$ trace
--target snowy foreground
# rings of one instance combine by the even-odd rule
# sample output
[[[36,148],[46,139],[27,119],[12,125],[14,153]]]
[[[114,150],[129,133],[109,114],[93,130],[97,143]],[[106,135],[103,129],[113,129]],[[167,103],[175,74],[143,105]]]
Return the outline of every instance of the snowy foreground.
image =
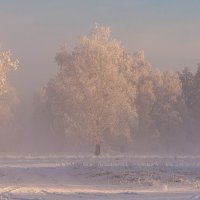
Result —
[[[134,199],[142,200],[147,199],[155,199],[160,200],[167,199],[200,199],[200,157],[147,157],[128,157],[120,156],[116,157],[106,156],[101,157],[77,156],[70,157],[68,156],[0,156],[0,200],[12,199],[33,200],[61,200],[68,199],[72,200],[77,199],[119,200]]]

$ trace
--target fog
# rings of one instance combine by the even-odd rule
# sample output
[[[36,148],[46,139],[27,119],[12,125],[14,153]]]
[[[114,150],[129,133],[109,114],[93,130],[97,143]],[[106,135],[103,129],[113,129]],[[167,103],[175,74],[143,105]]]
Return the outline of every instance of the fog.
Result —
[[[182,3],[178,1],[172,2],[166,5],[153,0],[151,5],[147,2],[127,1],[123,4],[119,1],[108,1],[94,2],[86,0],[84,4],[81,0],[71,1],[40,1],[29,2],[22,0],[18,2],[6,1],[0,1],[0,21],[1,25],[0,36],[1,51],[11,49],[12,55],[12,60],[19,59],[19,65],[17,71],[9,72],[6,81],[13,87],[18,100],[11,113],[12,117],[2,127],[0,131],[0,152],[11,153],[63,153],[74,154],[87,153],[94,154],[95,146],[101,143],[101,154],[108,154],[198,154],[200,149],[198,144],[200,140],[199,131],[199,111],[198,88],[200,88],[198,81],[199,76],[197,66],[199,59],[200,46],[198,40],[200,28],[198,1],[191,4],[186,1]],[[125,51],[131,58],[121,62],[123,66],[141,67],[145,72],[136,74],[123,69],[123,78],[113,70],[112,77],[116,77],[112,90],[107,101],[99,95],[95,96],[86,91],[87,97],[81,104],[75,94],[67,86],[75,87],[80,95],[85,96],[81,92],[83,88],[77,87],[78,82],[65,84],[72,76],[60,69],[59,60],[55,60],[56,54],[63,53],[60,49],[60,45],[67,43],[66,63],[62,63],[64,68],[74,67],[69,60],[78,61],[73,56],[77,42],[81,48],[86,48],[84,43],[79,43],[80,36],[87,36],[91,42],[90,32],[94,27],[97,21],[98,27],[110,26],[112,39],[120,40]],[[189,75],[181,70],[185,67],[189,67],[191,80],[186,83],[182,80]],[[83,123],[83,118],[85,124],[75,128],[70,126],[66,118],[78,123]],[[101,132],[100,136],[94,132],[95,127],[90,126],[90,122],[100,124],[95,128]],[[104,120],[96,120],[99,115],[95,115],[96,111],[103,113]],[[113,128],[115,134],[111,134],[110,127],[106,123],[111,124],[118,120]],[[118,82],[127,93],[118,91],[117,86]],[[65,77],[65,82],[59,82],[59,73]],[[54,88],[58,85],[65,87],[65,95],[60,91],[62,87]],[[135,99],[131,107],[127,102],[129,98]],[[107,109],[104,105],[113,105],[113,112]],[[129,83],[129,79],[136,80],[137,84]],[[109,40],[114,45],[113,50],[121,56],[114,44]],[[120,94],[117,104],[115,98],[115,94]],[[164,75],[167,70],[172,70],[172,74]],[[72,113],[80,113],[81,117],[73,116]],[[87,106],[92,112],[82,110]],[[143,54],[138,49],[143,49],[145,53],[145,59]],[[89,83],[84,82],[86,88],[90,87]],[[93,64],[93,60],[88,62],[88,66]],[[95,99],[103,99],[101,104]],[[158,4],[158,8],[154,8],[153,4]],[[113,69],[117,69],[115,65],[111,63]],[[88,74],[93,71],[88,67]],[[80,82],[87,79],[83,76]],[[140,52],[135,58],[135,52]],[[50,99],[51,91],[54,96]],[[152,66],[150,70],[147,62]],[[99,43],[103,46],[108,43]],[[102,70],[107,75],[106,69]],[[88,116],[87,121],[83,116]],[[144,82],[138,82],[143,78]],[[150,74],[148,78],[145,73]],[[55,80],[51,83],[51,78]],[[7,101],[2,96],[3,101]],[[88,101],[88,105],[83,104]],[[98,80],[102,79],[98,76]]]

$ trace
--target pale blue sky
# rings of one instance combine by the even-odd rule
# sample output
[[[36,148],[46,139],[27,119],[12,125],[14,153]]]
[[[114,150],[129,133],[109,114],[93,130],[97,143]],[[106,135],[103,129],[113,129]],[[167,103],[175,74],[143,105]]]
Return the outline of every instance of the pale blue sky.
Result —
[[[126,49],[131,53],[139,49],[144,49],[146,57],[154,66],[163,69],[179,69],[185,66],[194,67],[200,62],[200,0],[0,0],[0,42],[2,49],[11,49],[16,57],[19,57],[21,65],[19,71],[12,74],[11,80],[16,86],[22,94],[30,94],[37,88],[45,84],[50,77],[56,72],[57,68],[54,59],[55,54],[58,48],[59,44],[66,41],[72,48],[78,36],[87,34],[95,21],[101,25],[107,25],[111,27],[113,36],[122,41]]]

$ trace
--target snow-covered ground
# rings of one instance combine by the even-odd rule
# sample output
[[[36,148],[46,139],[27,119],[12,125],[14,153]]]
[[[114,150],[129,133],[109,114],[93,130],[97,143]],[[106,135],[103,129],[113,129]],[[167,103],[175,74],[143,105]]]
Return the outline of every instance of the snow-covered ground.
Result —
[[[200,199],[200,157],[158,157],[106,156],[99,157],[87,156],[60,156],[0,156],[0,200],[2,199],[43,200],[83,199],[81,200],[96,199],[118,200],[135,199],[141,200],[148,199],[155,199],[159,200],[168,199]]]

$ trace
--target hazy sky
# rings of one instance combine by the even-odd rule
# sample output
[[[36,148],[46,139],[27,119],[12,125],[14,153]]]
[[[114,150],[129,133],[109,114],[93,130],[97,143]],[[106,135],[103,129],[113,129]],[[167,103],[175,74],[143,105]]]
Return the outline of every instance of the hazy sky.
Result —
[[[51,76],[56,72],[57,68],[54,58],[59,45],[63,42],[67,41],[71,48],[79,36],[87,34],[95,22],[101,25],[107,25],[111,27],[113,36],[120,40],[128,51],[132,53],[136,50],[141,49],[145,50],[145,55],[152,65],[164,69],[178,69],[186,66],[195,67],[200,61],[200,0],[31,0],[0,0],[0,43],[2,49],[11,49],[16,57],[20,58],[20,67],[18,72],[13,73],[10,79],[22,95],[30,95],[33,91],[46,83]]]

